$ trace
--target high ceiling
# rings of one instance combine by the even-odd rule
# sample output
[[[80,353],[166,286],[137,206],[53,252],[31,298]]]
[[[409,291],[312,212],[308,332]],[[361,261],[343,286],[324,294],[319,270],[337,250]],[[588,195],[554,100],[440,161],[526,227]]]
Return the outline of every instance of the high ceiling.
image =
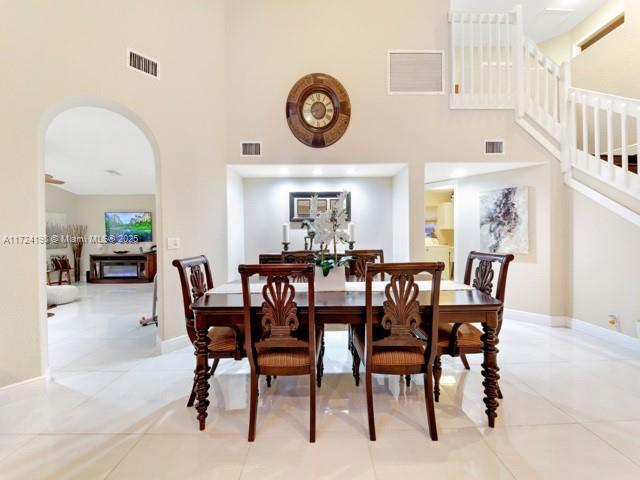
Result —
[[[91,107],[78,107],[61,112],[50,124],[45,137],[45,171],[66,183],[59,187],[76,194],[84,195],[101,194],[155,194],[155,167],[152,149],[146,137],[140,129],[124,116],[106,109]]]
[[[608,0],[451,0],[451,9],[458,11],[491,13],[496,12],[508,12],[519,4],[523,6],[524,31],[527,36],[536,42],[540,42],[551,38],[570,30],[604,4]],[[556,9],[547,13],[546,9]]]

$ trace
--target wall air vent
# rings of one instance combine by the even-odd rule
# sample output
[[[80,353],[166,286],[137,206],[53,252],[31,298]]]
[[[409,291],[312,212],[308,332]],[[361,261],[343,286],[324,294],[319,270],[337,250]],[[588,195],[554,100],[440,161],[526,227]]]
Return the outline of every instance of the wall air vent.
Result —
[[[485,155],[504,155],[504,141],[500,140],[485,140]]]
[[[444,51],[440,50],[388,50],[388,94],[393,95],[415,95],[444,94]]]
[[[142,55],[128,48],[127,52],[128,62],[128,66],[133,69],[141,72],[156,78],[159,78],[158,62]]]
[[[243,157],[262,157],[262,142],[241,142],[241,151],[240,155]]]

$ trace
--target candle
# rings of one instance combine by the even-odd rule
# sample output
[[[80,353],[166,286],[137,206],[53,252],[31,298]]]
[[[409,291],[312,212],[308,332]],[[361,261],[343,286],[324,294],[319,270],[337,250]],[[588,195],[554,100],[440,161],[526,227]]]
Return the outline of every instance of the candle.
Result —
[[[355,242],[355,224],[353,223],[349,223],[348,227],[348,231],[349,241],[354,242]]]
[[[282,242],[285,243],[289,243],[290,241],[290,229],[289,224],[283,224],[282,227]]]

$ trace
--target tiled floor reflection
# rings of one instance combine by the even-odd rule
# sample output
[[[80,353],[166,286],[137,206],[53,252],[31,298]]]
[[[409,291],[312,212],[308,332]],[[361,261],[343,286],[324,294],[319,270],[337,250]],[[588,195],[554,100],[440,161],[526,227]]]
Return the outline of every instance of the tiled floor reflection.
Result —
[[[256,443],[247,443],[248,364],[223,360],[212,383],[207,431],[199,433],[194,410],[186,407],[195,360],[190,348],[161,356],[156,354],[155,327],[139,327],[139,317],[149,314],[151,290],[149,285],[83,285],[81,301],[57,308],[49,323],[52,379],[0,390],[0,479],[161,479],[316,478],[339,479],[435,478],[444,479],[638,479],[640,473],[640,352],[625,351],[578,332],[505,321],[500,343],[501,387],[504,395],[495,430],[486,428],[478,355],[471,358],[472,369],[465,372],[458,359],[444,359],[443,393],[436,411],[441,441],[435,443],[428,440],[422,379],[416,376],[408,389],[397,376],[376,376],[374,394],[378,442],[368,442],[364,388],[354,386],[344,331],[327,332],[324,385],[318,392],[317,444],[308,444],[308,380],[304,377],[277,378],[269,390],[262,381]]]

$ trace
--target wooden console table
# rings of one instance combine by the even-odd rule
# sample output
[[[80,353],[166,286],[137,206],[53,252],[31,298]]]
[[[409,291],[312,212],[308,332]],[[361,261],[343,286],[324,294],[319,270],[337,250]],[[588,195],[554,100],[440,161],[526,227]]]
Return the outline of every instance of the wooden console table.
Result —
[[[155,251],[146,253],[108,254],[94,254],[90,255],[90,268],[89,283],[145,283],[152,282],[156,274],[157,268],[157,259]]]

